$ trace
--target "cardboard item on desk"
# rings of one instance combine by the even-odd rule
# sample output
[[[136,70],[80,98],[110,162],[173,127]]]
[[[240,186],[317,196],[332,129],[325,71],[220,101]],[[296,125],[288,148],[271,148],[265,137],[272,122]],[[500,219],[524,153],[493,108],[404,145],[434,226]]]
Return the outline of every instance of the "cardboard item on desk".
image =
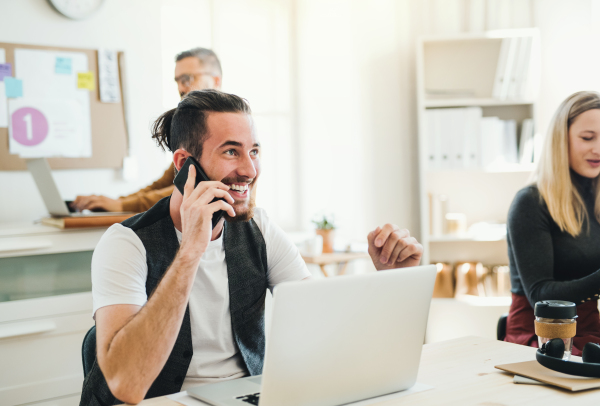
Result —
[[[57,218],[44,218],[41,220],[42,224],[57,227],[62,229],[79,228],[104,227],[108,227],[114,224],[122,222],[135,214],[136,213],[131,213],[127,214],[110,216],[71,217]]]
[[[590,378],[574,376],[551,370],[534,361],[530,361],[510,364],[496,365],[495,368],[526,377],[548,384],[575,392],[589,389],[600,388],[600,378]]]

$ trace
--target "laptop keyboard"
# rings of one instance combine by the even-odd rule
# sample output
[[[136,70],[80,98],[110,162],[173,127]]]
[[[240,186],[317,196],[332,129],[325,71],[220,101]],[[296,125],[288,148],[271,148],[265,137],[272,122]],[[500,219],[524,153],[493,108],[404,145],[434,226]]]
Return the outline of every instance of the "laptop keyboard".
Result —
[[[246,402],[252,405],[258,405],[259,403],[259,399],[260,393],[254,393],[256,394],[251,394],[238,397],[236,399]]]

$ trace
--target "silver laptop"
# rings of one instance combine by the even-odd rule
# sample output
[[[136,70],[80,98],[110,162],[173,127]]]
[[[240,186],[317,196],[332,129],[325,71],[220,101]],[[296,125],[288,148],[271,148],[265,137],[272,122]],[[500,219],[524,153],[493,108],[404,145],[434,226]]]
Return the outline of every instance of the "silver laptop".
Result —
[[[26,159],[27,166],[29,171],[32,175],[46,207],[50,215],[54,217],[83,217],[110,216],[130,213],[128,212],[92,212],[88,211],[80,212],[71,212],[66,202],[62,199],[52,176],[51,170],[47,161],[45,158]]]
[[[187,389],[189,395],[215,406],[241,406],[245,405],[276,406],[327,406],[340,405],[405,390],[413,386],[416,380],[436,273],[436,267],[429,265],[350,276],[286,283],[275,287],[271,325],[268,335],[262,376],[249,377]]]

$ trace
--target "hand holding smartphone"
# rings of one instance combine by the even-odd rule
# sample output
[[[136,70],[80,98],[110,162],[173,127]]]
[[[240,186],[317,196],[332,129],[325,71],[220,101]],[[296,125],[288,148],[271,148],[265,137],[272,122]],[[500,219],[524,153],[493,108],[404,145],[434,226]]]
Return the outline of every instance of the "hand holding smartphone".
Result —
[[[188,178],[189,166],[194,165],[196,172],[196,176],[195,183],[194,187],[197,187],[200,182],[205,181],[211,181],[205,173],[196,159],[190,156],[187,159],[184,164],[181,168],[174,180],[174,184],[178,189],[183,196],[184,192],[184,188]],[[225,213],[222,209],[214,213],[213,212],[212,223],[212,228],[214,228],[221,219]],[[216,198],[211,201],[212,203],[218,200],[225,200],[221,198]]]

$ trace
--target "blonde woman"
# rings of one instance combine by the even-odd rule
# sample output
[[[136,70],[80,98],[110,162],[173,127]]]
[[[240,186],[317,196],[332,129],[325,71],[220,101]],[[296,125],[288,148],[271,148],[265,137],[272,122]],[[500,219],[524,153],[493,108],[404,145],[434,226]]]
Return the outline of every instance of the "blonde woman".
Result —
[[[597,302],[600,292],[600,186],[598,181],[600,173],[600,93],[584,91],[571,95],[560,106],[554,116],[544,146],[534,183],[518,192],[511,206],[508,217],[508,244],[512,289],[512,303],[508,317],[506,341],[537,347],[537,338],[534,331],[534,304],[541,300],[564,300],[576,303],[578,316],[577,335],[574,341],[573,354],[578,356],[586,342],[600,342],[600,321]]]

